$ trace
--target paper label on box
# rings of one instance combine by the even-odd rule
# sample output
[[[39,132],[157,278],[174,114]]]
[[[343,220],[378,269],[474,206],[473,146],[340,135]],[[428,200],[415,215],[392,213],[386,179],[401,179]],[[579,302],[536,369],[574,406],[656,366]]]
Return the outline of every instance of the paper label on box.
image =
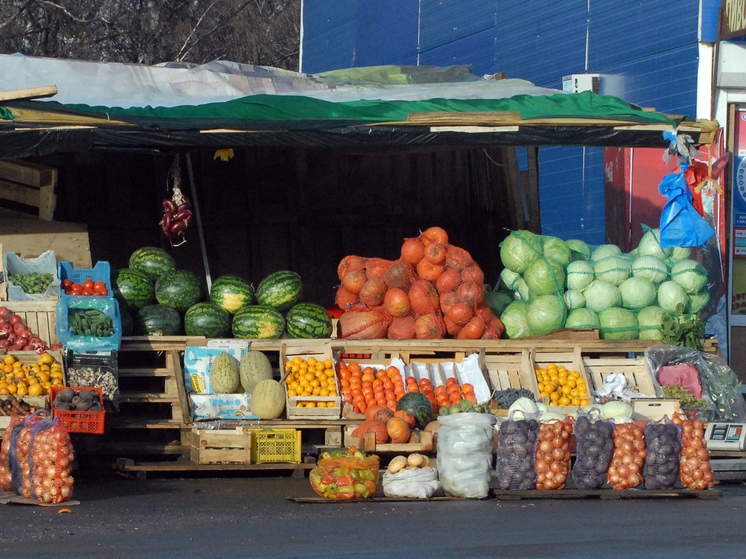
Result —
[[[251,414],[250,407],[250,394],[190,394],[192,417],[196,418],[259,419],[259,417]]]
[[[224,338],[212,338],[207,340],[207,348],[217,348],[225,350],[232,349],[242,350],[243,354],[247,353],[250,346],[250,340],[246,339]]]
[[[231,347],[221,347],[187,346],[185,350],[184,362],[185,382],[187,392],[192,392],[198,394],[212,394],[213,392],[210,381],[210,368],[215,357],[221,353],[225,352],[231,355],[240,362],[242,358],[248,351],[248,344],[244,347],[238,345]]]

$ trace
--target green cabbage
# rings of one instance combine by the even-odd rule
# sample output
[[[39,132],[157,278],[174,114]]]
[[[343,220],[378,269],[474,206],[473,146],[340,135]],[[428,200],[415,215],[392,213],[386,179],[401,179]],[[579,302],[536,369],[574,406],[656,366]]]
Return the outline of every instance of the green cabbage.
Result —
[[[617,286],[601,280],[595,280],[583,291],[586,301],[586,306],[595,312],[599,312],[607,308],[621,306],[622,302],[621,292]]]
[[[676,261],[691,258],[691,247],[673,247],[672,252],[669,259]]]
[[[673,267],[671,271],[671,278],[685,290],[689,294],[695,293],[701,290],[707,285],[708,279],[708,274],[702,265],[698,261],[687,259],[678,261]]]
[[[508,305],[516,299],[513,294],[509,292],[501,290],[494,290],[492,291],[487,291],[485,295],[488,304],[494,315],[499,317]]]
[[[566,316],[564,298],[558,294],[546,294],[541,295],[530,301],[527,314],[527,322],[532,335],[542,335],[550,332],[563,326]]]
[[[575,260],[586,260],[590,259],[591,253],[591,249],[588,244],[581,240],[577,239],[570,239],[565,242],[567,246],[570,250],[572,259]]]
[[[511,290],[515,291],[522,300],[526,301],[529,297],[529,289],[521,275],[507,268],[504,268],[501,273],[501,280],[504,286]]]
[[[706,290],[702,290],[702,291],[695,293],[689,295],[689,300],[686,312],[693,314],[698,314],[704,310],[707,306],[710,300],[710,293]]]
[[[614,256],[620,256],[622,253],[621,249],[618,246],[610,244],[602,244],[594,249],[591,256],[591,260],[596,261],[606,258]]]
[[[683,313],[686,309],[689,303],[689,297],[682,287],[674,281],[669,280],[660,284],[658,288],[658,306],[670,313],[677,315]]]
[[[646,307],[654,303],[656,299],[657,293],[655,285],[649,280],[641,277],[635,277],[633,276],[625,280],[619,287],[622,297],[623,307],[635,310]]]
[[[668,268],[665,262],[659,258],[651,255],[639,256],[632,264],[632,274],[636,277],[641,277],[649,280],[656,285],[669,277]]]
[[[568,310],[572,310],[584,307],[585,305],[585,298],[582,291],[574,290],[567,290],[564,297],[566,306]]]
[[[601,325],[595,312],[587,308],[580,308],[573,310],[569,313],[565,323],[565,328],[597,328]]]
[[[532,263],[543,255],[543,244],[542,237],[526,230],[518,230],[512,232],[500,245],[500,257],[504,266],[517,273],[523,273]]]
[[[543,236],[543,256],[559,264],[564,268],[571,262],[571,252],[564,241],[556,237],[550,236]]]
[[[649,255],[654,256],[662,260],[666,259],[672,253],[672,249],[663,249],[660,244],[660,229],[652,229],[645,225],[642,226],[645,231],[638,246],[638,256],[644,256]]]
[[[554,293],[563,292],[565,283],[565,268],[554,262],[545,258],[541,258],[532,263],[524,273],[524,277],[525,281],[532,293],[532,297],[535,295],[544,295]]]
[[[581,290],[588,286],[594,278],[593,267],[590,262],[582,260],[577,260],[569,264],[566,269],[566,281],[568,289]]]
[[[637,318],[639,326],[639,339],[648,340],[663,340],[662,326],[665,320],[671,315],[658,306],[650,306],[640,310],[637,314]]]
[[[505,327],[505,332],[508,338],[518,338],[532,335],[527,322],[527,316],[529,304],[524,301],[514,301],[506,308],[500,317],[500,319]]]
[[[639,325],[635,313],[627,309],[616,307],[612,307],[601,311],[598,315],[602,339],[613,340],[628,340],[637,339],[639,334]]]
[[[612,256],[597,260],[594,264],[594,273],[596,278],[618,286],[626,279],[628,278],[631,272],[631,264],[628,259],[618,256]]]

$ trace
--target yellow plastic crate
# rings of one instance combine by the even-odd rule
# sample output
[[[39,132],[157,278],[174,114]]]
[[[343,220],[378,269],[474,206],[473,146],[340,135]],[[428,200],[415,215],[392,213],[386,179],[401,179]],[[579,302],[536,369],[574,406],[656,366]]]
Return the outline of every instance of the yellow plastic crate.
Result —
[[[301,440],[301,431],[296,429],[245,429],[245,431],[251,431],[254,436],[252,447],[252,463],[258,464],[265,463],[302,463]]]

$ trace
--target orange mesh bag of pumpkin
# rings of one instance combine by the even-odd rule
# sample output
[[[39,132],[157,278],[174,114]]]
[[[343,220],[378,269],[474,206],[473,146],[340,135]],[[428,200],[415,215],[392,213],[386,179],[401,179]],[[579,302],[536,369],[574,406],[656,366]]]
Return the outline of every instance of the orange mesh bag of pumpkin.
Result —
[[[379,457],[375,455],[367,455],[351,446],[351,449],[323,453],[315,466],[309,474],[309,480],[314,490],[321,496],[331,499],[343,499],[370,498],[374,496],[377,490],[379,481]]]

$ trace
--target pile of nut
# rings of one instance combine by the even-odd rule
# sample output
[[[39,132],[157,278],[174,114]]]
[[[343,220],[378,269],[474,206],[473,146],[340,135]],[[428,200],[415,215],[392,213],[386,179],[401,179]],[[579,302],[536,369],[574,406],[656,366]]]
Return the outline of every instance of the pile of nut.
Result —
[[[67,384],[71,386],[100,388],[104,399],[108,400],[112,400],[118,389],[118,383],[114,374],[109,371],[95,370],[91,367],[69,368],[67,372]]]

